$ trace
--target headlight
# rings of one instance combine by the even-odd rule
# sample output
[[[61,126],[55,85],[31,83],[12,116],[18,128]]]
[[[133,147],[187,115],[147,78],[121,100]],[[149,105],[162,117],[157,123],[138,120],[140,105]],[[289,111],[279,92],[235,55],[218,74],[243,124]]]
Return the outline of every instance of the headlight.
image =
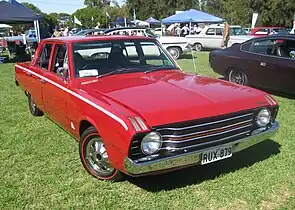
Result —
[[[141,149],[144,154],[149,155],[153,154],[159,151],[160,148],[162,144],[162,138],[160,134],[156,132],[152,132],[148,134],[143,138],[143,139],[141,143]]]
[[[256,122],[259,127],[263,127],[267,126],[270,122],[271,118],[271,114],[269,110],[267,109],[262,109],[258,114],[256,120]]]

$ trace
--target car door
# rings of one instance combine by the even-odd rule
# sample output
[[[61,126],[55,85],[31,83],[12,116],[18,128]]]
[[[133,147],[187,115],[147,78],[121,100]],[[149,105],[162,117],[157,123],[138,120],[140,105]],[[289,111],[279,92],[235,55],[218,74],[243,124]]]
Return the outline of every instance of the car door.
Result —
[[[252,63],[252,69],[250,70],[251,74],[251,79],[252,83],[258,86],[278,90],[287,90],[292,87],[292,82],[290,82],[292,71],[292,65],[294,65],[294,61],[288,56],[289,52],[286,53],[285,56],[280,56],[278,51],[285,40],[273,38],[266,39],[258,40],[253,42],[249,50]]]
[[[69,87],[69,83],[70,79],[68,75],[68,62],[67,55],[68,49],[67,45],[61,43],[59,44],[55,44],[53,53],[52,58],[52,62],[50,66],[50,70],[43,75],[47,78],[47,81],[43,81],[42,90],[42,94],[45,110],[47,114],[51,119],[62,127],[67,130],[69,129],[69,122],[67,118],[67,101],[69,98],[69,94],[67,91]]]
[[[42,86],[44,79],[42,79],[45,73],[49,71],[49,67],[51,59],[52,53],[53,44],[51,43],[44,42],[41,47],[41,51],[37,59],[34,64],[32,64],[31,68],[37,75],[31,74],[33,73],[26,72],[26,76],[29,77],[28,83],[27,86],[28,87],[27,91],[31,96],[32,99],[39,108],[39,109],[44,110],[44,105],[42,95]],[[36,76],[39,75],[41,76]]]
[[[269,88],[285,92],[290,92],[295,93],[294,76],[295,65],[295,60],[290,55],[291,51],[295,52],[295,40],[281,39],[271,39],[274,44],[274,55],[266,55],[261,57],[260,65],[263,70],[268,74],[265,78],[267,79],[266,83]]]

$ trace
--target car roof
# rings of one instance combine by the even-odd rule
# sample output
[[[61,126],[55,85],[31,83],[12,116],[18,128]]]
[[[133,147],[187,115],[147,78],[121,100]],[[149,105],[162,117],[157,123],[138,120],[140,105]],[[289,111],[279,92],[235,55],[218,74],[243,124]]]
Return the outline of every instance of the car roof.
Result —
[[[142,27],[121,27],[119,28],[114,28],[106,30],[105,33],[109,33],[114,31],[123,30],[131,30],[142,29],[140,30],[144,29],[144,30],[148,28]]]
[[[268,36],[260,37],[256,37],[251,39],[245,42],[247,42],[261,40],[276,39],[290,39],[295,40],[295,35],[270,35]]]
[[[224,28],[224,24],[212,24],[206,27],[213,27],[220,28]],[[239,25],[230,25],[230,28],[234,28],[236,27],[243,28]]]
[[[96,41],[100,41],[117,40],[156,40],[150,37],[136,36],[121,36],[117,35],[119,36],[91,36],[87,37],[83,36],[77,36],[59,37],[55,37],[42,40],[45,41],[52,41],[69,43],[78,42]]]

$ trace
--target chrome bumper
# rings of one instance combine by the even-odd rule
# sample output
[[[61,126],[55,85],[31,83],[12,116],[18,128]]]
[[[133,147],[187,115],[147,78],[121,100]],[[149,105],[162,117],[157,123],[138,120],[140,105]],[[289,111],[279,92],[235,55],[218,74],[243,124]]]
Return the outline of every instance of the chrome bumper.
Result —
[[[154,172],[164,170],[172,169],[174,168],[188,166],[186,165],[200,164],[201,160],[200,161],[200,156],[204,151],[209,150],[220,147],[221,145],[218,146],[197,151],[195,152],[182,154],[177,156],[169,157],[157,160],[147,162],[143,163],[134,163],[130,158],[125,158],[124,162],[125,170],[131,175],[137,175]],[[265,132],[254,135],[232,142],[222,145],[223,146],[232,146],[232,153],[235,153],[245,149],[266,140],[275,135],[279,127],[278,122],[274,122],[273,126]]]
[[[188,45],[188,46],[181,50],[183,51],[182,54],[185,54],[192,51],[193,47],[192,49],[192,46]]]

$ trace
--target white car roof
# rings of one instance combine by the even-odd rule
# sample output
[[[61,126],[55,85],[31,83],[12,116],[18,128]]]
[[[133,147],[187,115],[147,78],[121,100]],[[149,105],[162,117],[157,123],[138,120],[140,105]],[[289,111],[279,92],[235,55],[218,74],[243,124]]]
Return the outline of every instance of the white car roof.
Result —
[[[212,24],[206,27],[213,28],[224,28],[224,24]],[[241,26],[237,25],[230,25],[231,28],[243,28]]]

